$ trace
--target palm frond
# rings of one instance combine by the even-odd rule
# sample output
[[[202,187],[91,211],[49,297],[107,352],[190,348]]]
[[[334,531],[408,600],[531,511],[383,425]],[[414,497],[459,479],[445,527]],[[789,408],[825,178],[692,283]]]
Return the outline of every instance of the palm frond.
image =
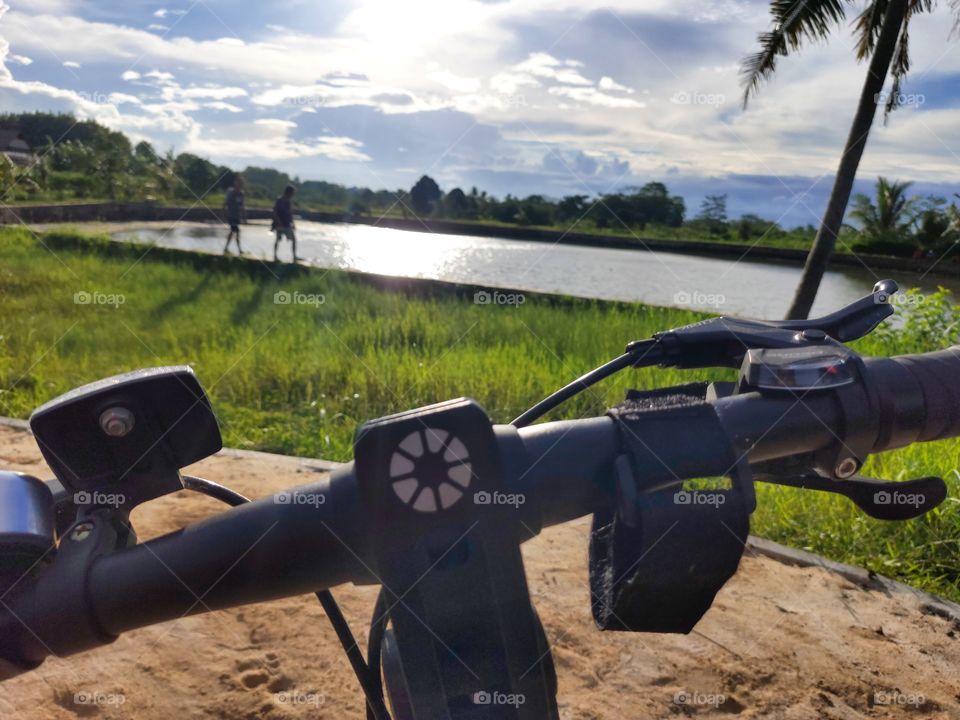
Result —
[[[775,72],[778,59],[801,47],[806,42],[826,39],[834,28],[840,25],[845,18],[845,5],[848,0],[772,0],[770,7],[772,30],[758,34],[760,50],[744,59],[741,68],[744,88],[743,103],[745,108],[751,96],[757,93],[761,84]]]
[[[892,78],[891,91],[886,101],[884,115],[884,124],[888,121],[890,113],[902,104],[902,97],[901,90],[903,82],[910,68],[909,43],[909,26],[913,15],[925,12],[931,12],[934,8],[935,0],[912,0],[907,7],[894,55],[892,59],[889,72]],[[875,0],[878,2],[887,0]]]
[[[950,0],[950,5],[956,16],[953,27],[950,35],[955,37],[960,36],[960,0]]]
[[[854,23],[854,33],[857,39],[856,50],[856,56],[858,60],[863,60],[871,55],[882,26],[882,21],[888,5],[888,0],[874,0],[867,4]]]

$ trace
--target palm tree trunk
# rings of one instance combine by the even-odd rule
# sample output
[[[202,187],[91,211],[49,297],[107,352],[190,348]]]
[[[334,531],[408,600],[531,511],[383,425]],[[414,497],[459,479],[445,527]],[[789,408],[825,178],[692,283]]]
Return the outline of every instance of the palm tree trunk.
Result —
[[[808,317],[837,239],[866,142],[875,117],[878,100],[887,75],[907,9],[908,0],[892,0],[887,7],[850,131],[821,224],[805,264],[801,280],[787,315],[787,319],[804,319]]]

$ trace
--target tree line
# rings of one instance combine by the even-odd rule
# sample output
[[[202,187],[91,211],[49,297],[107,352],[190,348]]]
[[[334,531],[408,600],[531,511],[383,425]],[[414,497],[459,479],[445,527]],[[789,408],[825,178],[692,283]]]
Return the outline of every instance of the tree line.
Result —
[[[442,190],[434,179],[424,175],[410,189],[376,190],[296,177],[275,169],[251,166],[238,171],[188,152],[160,151],[144,140],[135,144],[122,133],[109,129],[92,120],[77,121],[71,114],[34,113],[0,114],[0,127],[16,128],[37,154],[34,164],[19,167],[0,155],[0,193],[7,202],[20,200],[59,201],[108,199],[124,201],[205,202],[217,208],[220,194],[233,184],[236,174],[244,175],[249,205],[269,205],[288,183],[298,186],[297,203],[302,207],[360,215],[375,214],[521,225],[632,232],[653,227],[744,240],[765,236],[773,241],[786,233],[780,226],[749,213],[734,221],[727,218],[726,195],[709,195],[691,219],[683,198],[670,192],[664,183],[652,182],[593,197],[580,193],[553,200],[542,195],[496,197],[475,187]],[[814,232],[808,227],[794,230],[803,234]]]
[[[359,215],[370,214],[560,228],[581,231],[662,231],[671,236],[737,241],[760,241],[774,245],[785,238],[810,243],[817,229],[810,225],[787,230],[753,213],[729,219],[726,194],[706,195],[694,216],[688,218],[685,200],[657,181],[593,197],[581,193],[554,200],[541,195],[495,197],[475,187],[443,190],[434,179],[424,174],[410,189],[376,190],[315,180],[302,181],[276,169],[251,166],[238,171],[191,153],[159,152],[146,140],[134,144],[125,135],[90,120],[78,121],[71,115],[36,112],[0,115],[0,127],[17,128],[36,153],[36,161],[21,168],[0,154],[0,194],[6,203],[15,200],[68,201],[82,199],[202,203],[219,208],[221,195],[240,173],[245,178],[249,205],[269,205],[288,183],[297,186],[300,207]],[[909,183],[878,179],[874,198],[858,194],[840,233],[852,250],[904,256],[947,252],[960,238],[960,212],[956,203],[937,196],[909,197]]]

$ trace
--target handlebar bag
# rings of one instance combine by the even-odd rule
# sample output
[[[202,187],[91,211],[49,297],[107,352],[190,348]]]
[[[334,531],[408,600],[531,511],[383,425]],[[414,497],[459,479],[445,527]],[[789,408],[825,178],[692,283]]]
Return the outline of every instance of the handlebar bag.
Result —
[[[620,427],[623,453],[615,464],[613,486],[617,488],[615,504],[594,514],[590,548],[590,576],[593,618],[601,630],[645,632],[689,633],[713,602],[716,593],[736,571],[749,533],[749,516],[754,504],[752,481],[746,462],[738,459],[711,405],[705,402],[706,384],[694,384],[649,392],[630,391],[625,402],[607,412]],[[685,490],[683,479],[729,477],[729,487],[707,490]]]

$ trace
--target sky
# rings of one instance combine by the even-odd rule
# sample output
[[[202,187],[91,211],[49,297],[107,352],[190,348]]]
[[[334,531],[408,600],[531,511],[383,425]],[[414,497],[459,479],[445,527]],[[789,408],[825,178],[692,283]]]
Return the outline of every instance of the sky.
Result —
[[[850,27],[840,28],[831,39],[780,61],[778,74],[744,110],[741,103],[740,61],[757,47],[756,34],[769,29],[768,7],[762,2],[667,0],[406,0],[227,2],[220,0],[94,2],[90,0],[0,0],[0,109],[65,111],[98,121],[158,148],[192,152],[236,168],[252,165],[276,167],[296,176],[375,188],[408,188],[425,172],[445,189],[476,186],[493,194],[592,195],[658,180],[685,197],[691,216],[707,193],[727,193],[731,216],[753,211],[788,226],[818,223],[867,68],[855,61]],[[916,17],[911,24],[912,71],[904,92],[909,105],[875,126],[858,177],[858,190],[867,190],[877,175],[914,181],[916,190],[950,197],[960,186],[960,38],[951,37],[950,3],[940,0],[936,13]]]

